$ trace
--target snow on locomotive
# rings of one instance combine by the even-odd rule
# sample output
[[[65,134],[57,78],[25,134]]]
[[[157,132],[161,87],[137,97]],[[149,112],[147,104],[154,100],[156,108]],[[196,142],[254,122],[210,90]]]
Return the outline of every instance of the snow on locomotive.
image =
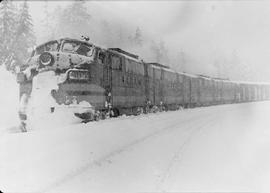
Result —
[[[109,116],[117,116],[121,114],[138,114],[138,113],[168,109],[176,109],[180,107],[190,107],[263,100],[269,99],[270,95],[269,84],[259,84],[242,82],[235,82],[197,75],[175,72],[166,66],[156,63],[145,63],[136,55],[129,53],[118,48],[103,49],[85,40],[81,40],[66,38],[57,40],[50,41],[37,47],[33,52],[27,63],[21,67],[20,71],[17,75],[17,80],[20,84],[20,99],[21,103],[19,114],[22,121],[22,127],[25,132],[25,125],[33,109],[41,109],[53,114],[56,109],[65,107],[73,112],[74,115],[86,121],[95,120]]]

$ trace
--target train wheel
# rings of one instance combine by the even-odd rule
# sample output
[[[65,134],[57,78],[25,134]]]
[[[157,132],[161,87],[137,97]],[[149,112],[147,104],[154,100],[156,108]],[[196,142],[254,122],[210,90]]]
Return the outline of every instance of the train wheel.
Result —
[[[112,109],[110,115],[111,113],[111,117],[118,117],[120,114],[119,110],[116,108],[114,108]]]
[[[159,108],[155,105],[151,108],[150,112],[153,113],[157,113],[159,110]]]

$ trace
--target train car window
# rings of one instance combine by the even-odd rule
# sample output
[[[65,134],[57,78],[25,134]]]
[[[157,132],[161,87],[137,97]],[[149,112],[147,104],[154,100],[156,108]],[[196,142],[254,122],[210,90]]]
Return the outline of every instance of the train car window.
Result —
[[[111,56],[112,68],[112,69],[117,70],[122,70],[122,65],[120,57],[113,55]]]
[[[87,56],[91,56],[92,54],[92,48],[84,44],[82,44],[77,48],[76,52],[77,54]]]

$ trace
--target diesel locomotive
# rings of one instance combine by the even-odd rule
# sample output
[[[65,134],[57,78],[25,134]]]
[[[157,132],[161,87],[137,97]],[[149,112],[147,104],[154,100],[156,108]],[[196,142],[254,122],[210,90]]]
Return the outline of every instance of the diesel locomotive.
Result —
[[[125,51],[119,48],[111,48],[105,49],[91,43],[86,39],[82,40],[67,38],[50,41],[38,46],[32,53],[31,56],[25,64],[20,67],[17,74],[17,81],[20,85],[20,94],[21,106],[19,111],[19,115],[22,122],[23,131],[25,131],[25,123],[28,117],[27,110],[28,102],[36,90],[41,89],[36,87],[34,81],[36,76],[41,74],[50,72],[58,79],[57,86],[50,90],[50,95],[56,104],[47,105],[52,114],[57,106],[67,106],[74,109],[74,115],[86,121],[95,120],[109,116],[118,116],[122,114],[136,114],[152,112],[160,110],[173,110],[182,107],[186,108],[193,107],[266,100],[270,99],[270,84],[264,83],[242,82],[238,82],[199,75],[177,72],[162,64],[145,62],[136,55]],[[40,99],[40,103],[45,102]]]

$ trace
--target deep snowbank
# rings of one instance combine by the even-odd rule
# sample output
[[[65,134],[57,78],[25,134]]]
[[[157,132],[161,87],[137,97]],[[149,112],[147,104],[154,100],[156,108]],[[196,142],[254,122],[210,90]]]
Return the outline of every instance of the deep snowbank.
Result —
[[[33,78],[33,85],[31,95],[29,99],[28,105],[26,109],[28,116],[27,124],[28,126],[28,130],[44,129],[48,129],[52,128],[65,126],[70,124],[79,122],[80,120],[74,116],[74,113],[70,107],[65,105],[58,105],[53,97],[52,98],[51,91],[54,90],[58,90],[59,86],[57,85],[66,79],[61,75],[55,75],[55,71],[49,71],[40,73]],[[52,114],[51,107],[56,108]]]
[[[51,129],[34,130],[28,133],[20,133],[4,135],[0,141],[0,189],[5,192],[97,192],[166,192],[195,192],[199,191],[206,192],[216,191],[241,192],[257,192],[269,190],[270,168],[269,164],[270,134],[269,128],[270,122],[266,115],[270,114],[270,102],[259,102],[242,104],[216,106],[179,111],[145,115],[134,117],[123,117],[85,124],[75,124],[64,127],[55,127]]]
[[[18,116],[19,98],[19,87],[16,81],[16,76],[11,73],[7,71],[3,65],[1,65],[0,68],[0,133],[7,129],[7,128],[12,127],[18,125],[19,120]]]

